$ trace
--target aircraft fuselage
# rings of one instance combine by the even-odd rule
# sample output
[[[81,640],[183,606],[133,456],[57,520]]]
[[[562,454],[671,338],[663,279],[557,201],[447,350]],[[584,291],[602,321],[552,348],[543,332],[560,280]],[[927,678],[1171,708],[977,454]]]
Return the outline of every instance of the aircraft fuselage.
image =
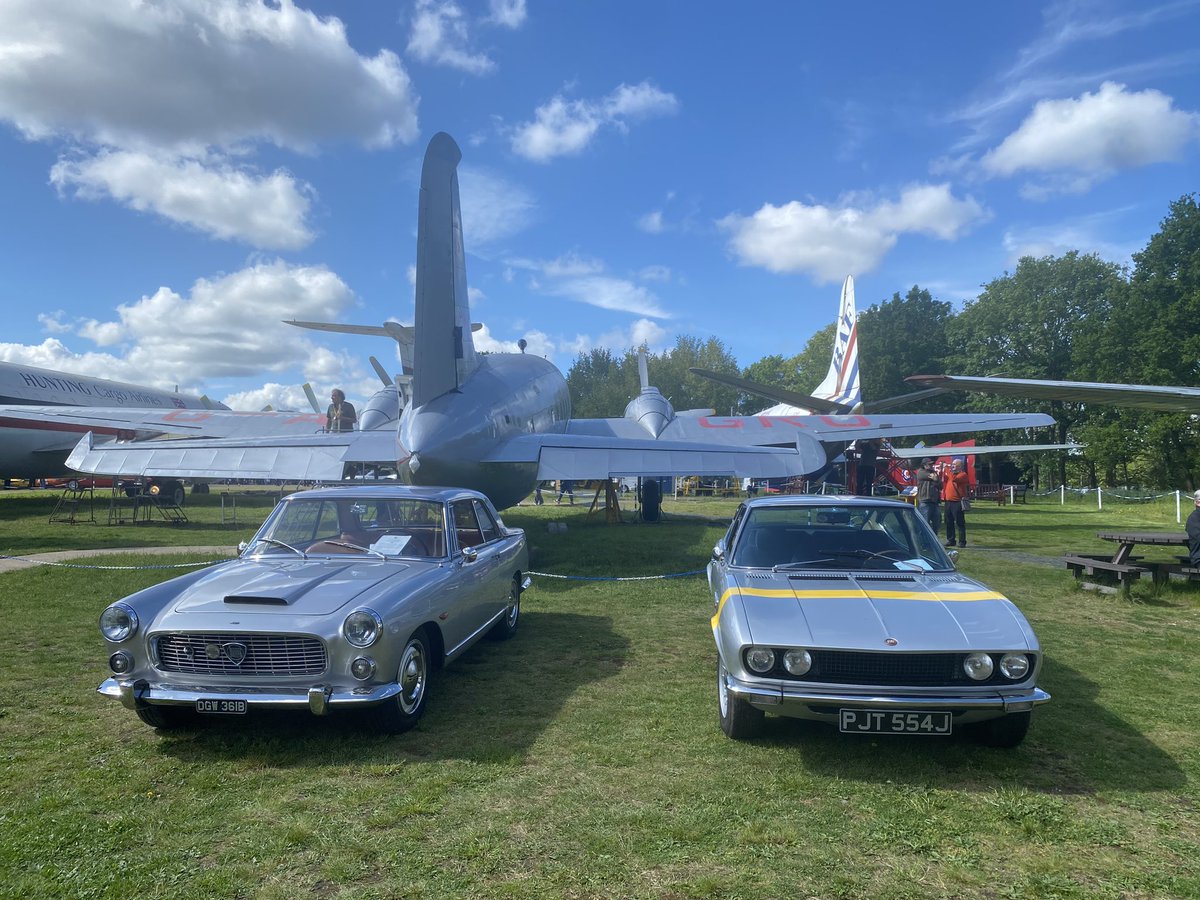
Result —
[[[490,463],[485,459],[488,448],[515,435],[564,431],[571,412],[569,391],[562,373],[546,359],[524,354],[490,354],[481,356],[479,364],[458,390],[445,393],[418,408],[407,407],[401,416],[399,441],[411,456],[399,466],[401,480],[414,485],[453,485],[481,490],[500,510],[517,503],[532,491],[537,481],[537,464]]]

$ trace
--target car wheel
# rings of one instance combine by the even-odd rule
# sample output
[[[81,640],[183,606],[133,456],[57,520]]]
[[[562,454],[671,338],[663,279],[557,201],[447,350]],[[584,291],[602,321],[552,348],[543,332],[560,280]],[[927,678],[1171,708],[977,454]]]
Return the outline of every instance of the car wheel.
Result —
[[[197,721],[195,712],[191,707],[178,706],[158,705],[156,706],[145,706],[137,709],[136,714],[142,722],[154,728],[166,731],[172,731],[194,727]]]
[[[717,685],[719,716],[721,729],[728,737],[738,740],[753,738],[761,732],[765,713],[730,692],[727,687],[726,680],[728,673],[722,661],[718,657],[717,670]]]
[[[408,730],[415,726],[424,712],[428,694],[431,663],[428,642],[423,631],[418,631],[410,637],[402,652],[397,674],[397,682],[400,687],[400,692],[380,707],[379,727],[387,733],[398,734]]]
[[[1030,726],[1032,713],[1027,712],[1012,713],[978,724],[974,727],[977,740],[987,746],[1002,748],[1010,748],[1018,746],[1024,739]]]
[[[175,506],[183,506],[186,500],[186,494],[184,486],[180,483],[176,482],[169,485],[169,495]]]
[[[510,594],[506,614],[489,630],[487,637],[492,640],[500,641],[510,639],[515,633],[519,624],[520,610],[520,601],[521,591],[519,579],[514,578],[510,586]]]

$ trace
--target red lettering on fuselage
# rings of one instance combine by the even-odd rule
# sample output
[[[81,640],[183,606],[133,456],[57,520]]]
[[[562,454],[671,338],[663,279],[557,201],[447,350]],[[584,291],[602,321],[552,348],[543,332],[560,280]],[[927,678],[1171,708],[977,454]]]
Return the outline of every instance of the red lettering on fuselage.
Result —
[[[833,427],[868,427],[873,423],[866,417],[861,415],[831,416],[822,415],[820,418],[822,422]]]
[[[698,421],[703,428],[741,428],[744,424],[743,420],[735,418],[726,420],[724,423],[716,421],[709,417],[700,417]]]

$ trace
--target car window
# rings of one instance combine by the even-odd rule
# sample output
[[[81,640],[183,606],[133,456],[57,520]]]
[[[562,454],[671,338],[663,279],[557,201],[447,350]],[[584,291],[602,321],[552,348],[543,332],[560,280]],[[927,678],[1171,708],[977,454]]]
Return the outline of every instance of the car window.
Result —
[[[751,508],[737,537],[731,558],[732,565],[765,568],[858,569],[941,570],[953,568],[937,540],[910,507],[891,507],[799,505],[778,507]]]
[[[482,532],[484,542],[492,541],[498,539],[500,535],[499,530],[490,512],[484,504],[477,500],[474,503],[477,516],[477,520]]]
[[[460,548],[479,546],[483,541],[483,536],[476,515],[474,501],[470,498],[453,502],[451,507],[458,544]]]

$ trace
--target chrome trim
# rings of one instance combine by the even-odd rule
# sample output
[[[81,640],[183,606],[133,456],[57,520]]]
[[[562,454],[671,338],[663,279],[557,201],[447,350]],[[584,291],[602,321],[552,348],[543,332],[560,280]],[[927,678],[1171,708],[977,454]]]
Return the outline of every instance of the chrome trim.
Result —
[[[510,607],[507,603],[504,607],[498,611],[495,615],[453,648],[445,652],[445,660],[449,661],[457,654],[467,649],[472,642],[480,635],[485,632],[502,618],[510,612]]]
[[[993,691],[967,695],[911,694],[861,694],[831,691],[805,691],[790,683],[777,685],[761,685],[739,680],[730,674],[726,676],[727,691],[760,706],[787,706],[817,704],[842,704],[858,708],[887,709],[891,708],[972,710],[991,711],[1003,713],[1029,710],[1051,699],[1051,695],[1037,686],[1017,692],[1002,693]]]
[[[141,679],[134,682],[108,678],[96,689],[99,694],[118,699],[127,708],[135,710],[144,705],[190,705],[202,698],[237,699],[244,700],[250,708],[312,709],[314,691],[319,692],[324,699],[315,701],[321,707],[362,707],[381,703],[397,695],[402,688],[396,683],[349,689],[335,689],[331,686],[320,684],[305,688],[281,688],[256,690],[238,686],[205,686],[163,683],[152,686],[146,681]]]
[[[326,685],[316,685],[309,688],[307,696],[308,706],[311,713],[318,716],[325,715],[327,711],[332,692],[332,688]]]

